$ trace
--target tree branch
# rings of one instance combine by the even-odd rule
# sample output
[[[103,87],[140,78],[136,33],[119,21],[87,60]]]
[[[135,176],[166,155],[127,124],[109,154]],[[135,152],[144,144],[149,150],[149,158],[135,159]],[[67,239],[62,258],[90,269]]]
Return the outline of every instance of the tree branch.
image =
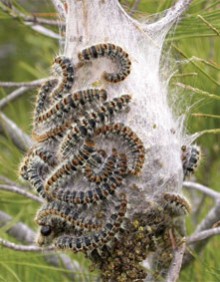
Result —
[[[220,193],[213,190],[205,186],[198,183],[190,182],[191,181],[187,181],[183,182],[183,187],[190,189],[195,189],[215,199],[216,200],[220,199]]]
[[[150,30],[157,31],[159,31],[164,29],[167,27],[171,26],[173,22],[175,22],[188,8],[192,0],[180,0],[176,2],[175,5],[167,10],[165,16],[156,22],[151,24],[148,24],[146,28]]]
[[[188,237],[186,241],[188,245],[189,245],[196,242],[207,239],[209,239],[213,236],[218,235],[220,234],[220,227],[216,227],[218,228],[213,228],[208,230],[202,231],[198,233],[196,233],[196,234],[189,237]]]
[[[23,196],[38,202],[41,203],[43,203],[43,199],[42,199],[39,197],[26,191],[25,191],[18,187],[13,185],[8,185],[0,184],[0,189],[3,190],[19,194]]]
[[[130,17],[131,16],[134,14],[138,7],[141,1],[142,0],[136,0],[133,5],[129,13]]]
[[[38,252],[42,251],[44,252],[44,256],[47,262],[59,268],[61,260],[63,267],[72,272],[67,274],[72,281],[79,281],[76,273],[86,273],[82,268],[77,261],[71,259],[65,254],[55,254],[51,253],[52,249],[43,249],[32,245],[28,246],[22,245],[18,245],[7,241],[0,238],[0,245],[18,251]],[[35,236],[35,232],[26,225],[22,223],[17,223],[8,230],[7,233],[18,240],[29,244],[33,244]],[[0,210],[0,227],[4,226],[7,223],[12,220],[12,217],[5,213]],[[45,250],[47,252],[45,255]]]
[[[174,256],[172,261],[167,275],[166,282],[174,282],[178,280],[182,264],[182,262],[184,254],[186,247],[186,243],[184,242],[175,250],[174,251]]]
[[[50,80],[54,79],[54,77],[47,77],[49,78],[45,78],[31,81],[27,82],[8,82],[0,81],[0,87],[10,88],[11,87],[28,87],[32,88],[40,86],[44,83]]]
[[[1,238],[0,239],[0,244],[5,247],[11,249],[15,251],[30,252],[47,252],[54,251],[55,249],[51,247],[47,249],[46,249],[33,245],[28,246],[24,245],[19,245],[8,241]]]
[[[4,98],[0,100],[0,109],[3,109],[8,104],[12,101],[16,99],[25,93],[29,90],[29,87],[21,87],[17,89],[12,92],[7,96]]]
[[[10,137],[12,141],[21,151],[25,151],[32,146],[33,143],[30,137],[26,134],[11,120],[5,115],[4,114],[0,112],[0,133],[2,133],[6,136]]]
[[[195,237],[196,239],[197,234],[198,234],[203,231],[207,231],[207,230],[211,229],[214,224],[219,221],[220,217],[220,200],[217,200],[215,207],[210,210],[206,217],[199,225],[196,229],[194,233],[190,236],[191,238]],[[184,256],[183,265],[184,267],[188,265],[194,258],[191,253],[192,251],[199,252],[205,247],[209,240],[209,237],[202,240],[201,240],[190,243],[191,247],[190,245],[191,252],[186,252]]]

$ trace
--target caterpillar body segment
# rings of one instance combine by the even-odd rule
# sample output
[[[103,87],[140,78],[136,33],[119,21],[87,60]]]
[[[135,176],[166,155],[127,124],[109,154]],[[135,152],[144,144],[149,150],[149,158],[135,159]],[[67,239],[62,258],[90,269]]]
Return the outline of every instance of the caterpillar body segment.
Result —
[[[110,43],[103,43],[105,44],[100,44],[94,45],[81,51],[78,55],[80,61],[82,62],[86,62],[102,57],[106,57],[116,62],[119,68],[119,72],[113,73],[104,72],[103,76],[105,80],[109,82],[116,83],[122,81],[130,74],[131,68],[131,62],[129,58],[129,55],[120,47]]]
[[[117,213],[113,213],[110,217],[103,229],[102,229],[98,232],[92,234],[84,235],[79,237],[68,235],[64,235],[59,237],[55,242],[55,247],[57,247],[57,249],[69,249],[75,252],[77,252],[81,251],[86,252],[101,247],[110,241],[114,238],[118,232],[125,216],[127,205],[127,203],[125,195],[123,195],[122,200]]]

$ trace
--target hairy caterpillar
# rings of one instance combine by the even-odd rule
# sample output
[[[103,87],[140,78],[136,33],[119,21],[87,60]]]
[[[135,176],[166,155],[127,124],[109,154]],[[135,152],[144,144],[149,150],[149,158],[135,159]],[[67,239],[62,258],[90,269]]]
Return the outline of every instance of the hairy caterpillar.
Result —
[[[120,47],[110,43],[103,43],[105,44],[100,44],[94,45],[81,51],[78,55],[80,61],[85,62],[102,57],[106,57],[109,58],[117,63],[119,67],[119,72],[114,73],[110,73],[104,72],[103,77],[104,75],[104,79],[110,82],[116,83],[122,81],[130,74],[131,62],[129,58],[129,55]]]

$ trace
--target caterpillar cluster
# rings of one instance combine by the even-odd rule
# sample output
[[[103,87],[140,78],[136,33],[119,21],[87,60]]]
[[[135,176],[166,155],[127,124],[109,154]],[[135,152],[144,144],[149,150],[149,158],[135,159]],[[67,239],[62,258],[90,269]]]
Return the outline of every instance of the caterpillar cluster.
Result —
[[[164,239],[171,227],[172,218],[190,213],[190,206],[186,199],[179,195],[171,193],[165,193],[154,199],[153,205],[146,206],[146,213],[143,218],[133,211],[133,218],[128,218],[129,210],[129,197],[125,181],[129,176],[133,179],[141,174],[145,161],[145,147],[139,136],[130,128],[123,123],[115,122],[115,118],[121,113],[127,113],[132,96],[125,94],[109,100],[109,94],[105,89],[93,88],[73,90],[77,68],[69,58],[62,56],[55,59],[54,66],[58,74],[58,78],[47,82],[40,88],[36,102],[32,136],[36,143],[27,153],[20,167],[20,175],[31,184],[36,191],[44,200],[44,204],[38,212],[35,219],[40,228],[36,243],[41,246],[52,245],[61,250],[68,249],[77,252],[91,253],[94,260],[98,263],[96,251],[101,250],[115,242],[116,254],[122,254],[130,248],[125,243],[131,244],[132,248],[131,254],[130,267],[135,269],[127,279],[141,278],[139,247],[145,257],[146,253],[142,250],[154,250],[158,248],[158,242],[166,243],[170,239]],[[127,53],[121,47],[108,43],[91,46],[78,54],[79,61],[83,64],[101,57],[107,57],[118,65],[118,73],[104,73],[103,77],[110,83],[119,83],[129,75],[131,70],[131,62]],[[184,176],[188,175],[195,168],[199,151],[197,147],[191,147],[187,149],[183,145],[181,154]],[[106,260],[107,276],[111,271],[116,273],[117,266],[110,271],[110,264]],[[123,260],[122,255],[117,255],[113,264],[119,260]],[[115,254],[108,251],[109,257],[113,258]],[[102,267],[104,267],[104,263],[101,257]]]
[[[122,112],[126,112],[132,96],[125,94],[109,100],[107,90],[98,88],[80,89],[73,92],[75,77],[77,71],[75,65],[70,59],[63,56],[55,58],[53,67],[58,75],[58,78],[47,82],[40,88],[37,98],[35,110],[32,137],[36,142],[26,155],[20,167],[20,175],[32,185],[40,196],[45,199],[45,203],[37,214],[36,221],[40,226],[40,230],[37,240],[39,245],[53,244],[59,249],[67,248],[76,251],[88,251],[108,243],[114,238],[121,227],[127,210],[127,196],[123,190],[123,184],[124,178],[130,175],[139,175],[144,163],[144,146],[140,138],[128,127],[122,124],[114,123],[114,117]],[[129,75],[131,64],[128,54],[121,47],[108,43],[95,45],[81,51],[77,56],[82,64],[99,57],[106,57],[113,61],[118,67],[119,71],[115,73],[104,73],[104,79],[113,83],[118,83],[123,80]],[[126,145],[126,151],[119,151],[113,147],[108,152],[98,146],[100,138],[104,142],[112,134],[122,146]]]

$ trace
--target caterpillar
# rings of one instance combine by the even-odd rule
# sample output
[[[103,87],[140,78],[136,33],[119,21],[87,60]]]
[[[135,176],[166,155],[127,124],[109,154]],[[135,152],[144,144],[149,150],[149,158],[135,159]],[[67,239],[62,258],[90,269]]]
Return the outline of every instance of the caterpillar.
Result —
[[[82,167],[87,161],[90,156],[94,151],[94,142],[91,140],[87,139],[84,143],[80,149],[77,154],[76,154],[70,158],[62,162],[61,165],[56,168],[46,180],[45,183],[45,192],[48,194],[53,187],[58,185],[61,180],[66,180],[70,174],[71,176],[82,168]]]
[[[91,231],[100,229],[102,226],[102,224],[98,223],[96,219],[96,221],[92,220],[87,220],[87,221],[81,216],[79,220],[80,213],[79,209],[75,209],[77,208],[73,206],[71,206],[63,202],[54,201],[46,204],[39,210],[36,216],[35,220],[38,224],[39,225],[43,225],[41,224],[45,223],[45,218],[49,217],[48,218],[48,220],[47,225],[51,225],[52,218],[56,219],[57,221],[60,220],[62,225],[63,220],[64,222],[65,220],[67,227],[73,227],[79,229]]]
[[[20,167],[20,174],[23,179],[29,181],[31,184],[35,189],[37,193],[43,197],[45,197],[43,181],[43,178],[56,164],[54,157],[51,152],[47,151],[47,150],[40,147],[34,147],[28,153],[24,159]]]
[[[79,111],[84,109],[85,104],[95,102],[101,102],[106,100],[107,98],[107,92],[103,89],[88,89],[84,90],[81,90],[72,94],[68,94],[65,96],[59,101],[46,111],[42,113],[37,117],[37,121],[38,123],[47,122],[47,121],[52,119],[56,119],[57,122],[62,123],[67,119],[70,119],[71,115],[76,114],[74,115],[79,114]]]
[[[73,204],[82,205],[86,204],[85,205],[93,203],[97,203],[98,201],[106,199],[109,196],[114,194],[115,190],[119,188],[122,184],[124,174],[127,168],[126,164],[127,164],[125,156],[122,154],[123,155],[119,155],[118,166],[113,171],[112,175],[107,178],[106,182],[102,182],[98,185],[93,188],[86,191],[76,190],[73,191],[69,189],[61,189],[63,188],[56,187],[52,190],[47,192],[52,199],[54,199],[68,203]]]
[[[191,211],[191,207],[189,203],[186,198],[178,194],[172,193],[166,193],[163,195],[164,209],[170,211],[168,212],[174,216],[180,216],[189,214]]]
[[[61,149],[60,152],[62,156],[68,153],[69,148],[73,146],[82,139],[87,136],[93,134],[94,130],[99,123],[103,124],[106,119],[110,119],[116,113],[125,108],[129,102],[131,98],[129,95],[123,95],[118,98],[114,98],[113,100],[105,102],[102,106],[95,110],[88,111],[85,116],[78,121],[76,126],[71,126],[71,121],[69,120],[60,125],[56,125],[55,127],[50,128],[46,131],[42,133],[38,133],[35,131],[32,132],[32,138],[38,142],[43,142],[51,138],[58,137],[63,137],[63,133],[70,128],[70,130],[60,145]]]
[[[109,177],[113,175],[117,175],[124,176],[127,172],[127,158],[125,154],[118,154],[117,150],[113,148],[112,150],[112,154],[107,158],[105,163],[103,164],[101,161],[100,166],[102,166],[102,169],[100,169],[91,164],[92,159],[88,161],[85,167],[84,172],[86,177],[88,181],[94,183],[99,184],[103,182],[107,182]],[[95,170],[98,171],[98,172],[93,171]]]
[[[183,168],[184,178],[195,172],[196,169],[199,164],[200,158],[201,160],[201,150],[199,146],[195,145],[188,146],[183,145],[181,148],[181,157]]]
[[[120,47],[110,43],[102,43],[104,44],[100,44],[94,45],[81,51],[78,55],[79,60],[82,62],[87,62],[93,59],[96,59],[101,57],[105,57],[109,58],[114,61],[116,61],[119,67],[119,72],[115,73],[110,73],[104,72],[103,76],[105,80],[109,82],[116,83],[122,81],[130,74],[131,68],[131,62],[129,58],[129,55]]]
[[[50,94],[50,100],[52,101],[55,99],[60,98],[62,97],[62,93],[69,92],[71,89],[74,83],[74,76],[75,72],[74,67],[70,59],[64,56],[59,56],[55,58],[54,63],[54,64],[58,64],[61,67],[62,71],[62,79],[58,84],[53,90]]]
[[[115,237],[118,232],[125,216],[127,205],[127,201],[125,196],[123,193],[120,206],[118,208],[118,212],[111,215],[110,218],[102,230],[96,233],[92,234],[85,235],[78,237],[69,235],[65,235],[58,237],[55,241],[55,247],[58,249],[70,249],[75,252],[83,251],[86,252],[93,249],[102,247],[104,245],[109,242],[113,238]]]
[[[143,166],[145,159],[145,151],[143,143],[136,133],[135,133],[128,127],[121,123],[117,123],[115,124],[111,124],[105,125],[99,128],[95,131],[95,136],[101,135],[99,134],[106,135],[113,134],[122,138],[128,145],[131,150],[131,155],[133,159],[133,161],[132,168],[128,172],[134,175],[138,175],[140,172]]]
[[[57,83],[57,80],[50,80],[52,81],[47,81],[46,83],[42,85],[39,91],[37,96],[35,109],[34,112],[34,126],[37,126],[37,123],[39,115],[49,107],[50,103],[49,98],[50,94]]]

